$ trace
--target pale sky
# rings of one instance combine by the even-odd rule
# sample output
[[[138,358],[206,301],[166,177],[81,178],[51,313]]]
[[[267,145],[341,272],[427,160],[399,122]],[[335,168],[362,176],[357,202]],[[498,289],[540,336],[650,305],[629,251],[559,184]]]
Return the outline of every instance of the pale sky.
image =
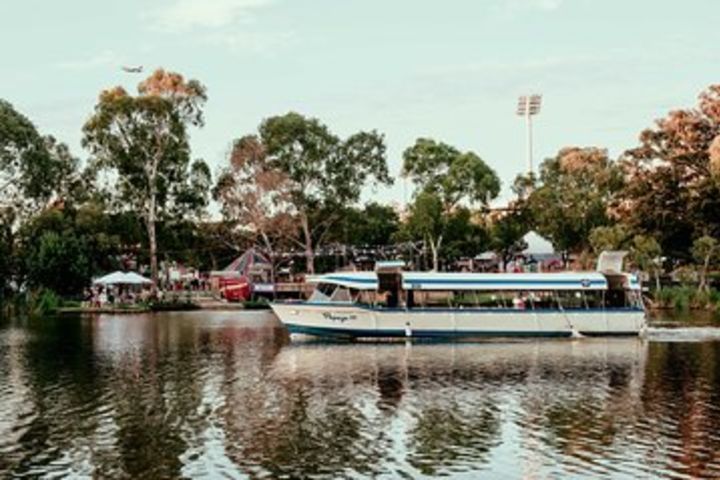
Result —
[[[70,145],[77,157],[87,157],[80,145],[81,126],[90,114],[100,90],[120,83],[130,89],[158,66],[198,79],[208,87],[205,129],[192,131],[193,156],[206,159],[214,172],[223,164],[231,139],[253,132],[263,118],[292,110],[319,118],[342,137],[362,129],[376,129],[385,134],[391,171],[399,174],[402,151],[420,136],[429,136],[478,153],[503,179],[503,199],[507,199],[512,178],[525,168],[525,123],[514,114],[518,95],[528,92],[544,94],[542,111],[535,123],[535,164],[567,145],[607,147],[613,156],[636,144],[638,133],[670,109],[694,105],[698,92],[720,79],[720,2],[716,0],[384,0],[116,0],[0,0],[0,98],[6,99],[34,121],[42,133],[53,134]],[[405,194],[401,179],[391,188],[365,194],[365,199],[402,202]],[[120,65],[144,65],[143,75],[123,73]]]

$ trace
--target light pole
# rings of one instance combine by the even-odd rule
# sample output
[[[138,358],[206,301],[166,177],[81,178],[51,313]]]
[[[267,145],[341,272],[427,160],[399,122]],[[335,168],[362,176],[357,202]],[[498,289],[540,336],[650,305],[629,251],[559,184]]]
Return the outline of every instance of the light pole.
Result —
[[[536,94],[529,95],[523,95],[518,98],[517,115],[525,117],[526,122],[527,140],[527,163],[528,173],[533,173],[533,149],[532,126],[532,116],[537,115],[540,111],[542,95]]]

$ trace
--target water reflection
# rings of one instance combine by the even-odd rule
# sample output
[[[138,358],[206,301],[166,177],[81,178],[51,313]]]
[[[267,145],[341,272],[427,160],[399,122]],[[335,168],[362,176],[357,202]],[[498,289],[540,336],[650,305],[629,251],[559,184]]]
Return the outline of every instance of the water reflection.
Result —
[[[293,346],[280,352],[276,361],[276,376],[313,382],[320,395],[331,396],[361,384],[366,397],[365,403],[376,408],[366,410],[363,422],[369,425],[377,424],[377,418],[387,415],[387,370],[391,371],[391,405],[398,406],[403,428],[392,438],[390,452],[401,451],[405,454],[399,461],[413,473],[446,474],[484,469],[527,476],[546,474],[543,465],[553,467],[568,460],[571,467],[576,460],[584,468],[592,468],[592,464],[583,465],[583,457],[603,453],[594,445],[612,442],[615,426],[631,420],[626,413],[637,409],[648,343],[637,340],[605,340],[470,344],[415,345],[410,348],[393,345],[371,345]]]
[[[631,339],[599,339],[462,344],[349,344],[289,343],[284,330],[271,318],[233,313],[194,313],[147,316],[15,321],[0,325],[0,477],[54,475],[161,478],[219,476],[262,478],[295,478],[310,475],[332,478],[366,476],[378,477],[473,476],[625,478],[677,477],[710,478],[720,477],[720,344],[713,342],[672,342]]]

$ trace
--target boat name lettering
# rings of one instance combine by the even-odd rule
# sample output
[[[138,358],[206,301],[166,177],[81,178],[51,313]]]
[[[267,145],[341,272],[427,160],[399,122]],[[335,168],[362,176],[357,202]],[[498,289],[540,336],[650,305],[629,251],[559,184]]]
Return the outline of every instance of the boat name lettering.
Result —
[[[348,321],[352,321],[357,319],[356,314],[340,314],[325,312],[321,315],[327,320],[330,320],[334,322],[344,323]]]

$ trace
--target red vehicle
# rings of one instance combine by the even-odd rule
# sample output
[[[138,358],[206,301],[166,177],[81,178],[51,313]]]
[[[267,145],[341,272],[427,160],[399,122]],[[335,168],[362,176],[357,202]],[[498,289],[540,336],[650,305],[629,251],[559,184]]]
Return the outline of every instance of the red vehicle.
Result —
[[[230,302],[241,302],[249,299],[251,290],[248,280],[244,277],[238,277],[236,278],[224,278],[220,279],[219,290],[220,296]]]
[[[210,277],[213,288],[219,292],[220,296],[230,302],[239,302],[249,300],[253,293],[254,285],[259,286],[258,291],[268,293],[264,286],[269,282],[272,265],[265,256],[251,248],[237,258],[229,265],[222,270],[210,272]]]

